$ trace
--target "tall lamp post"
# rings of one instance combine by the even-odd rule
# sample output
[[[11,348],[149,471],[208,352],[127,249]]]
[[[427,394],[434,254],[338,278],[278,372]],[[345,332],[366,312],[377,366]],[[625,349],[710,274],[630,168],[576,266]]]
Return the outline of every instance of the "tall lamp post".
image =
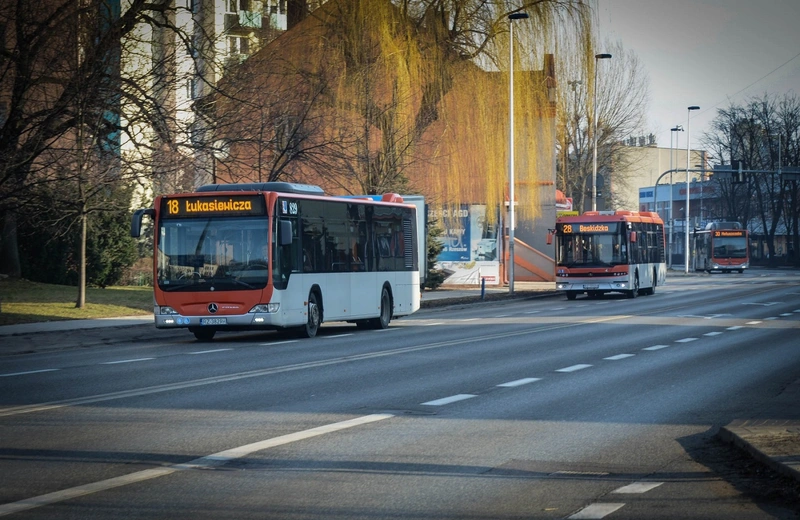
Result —
[[[673,180],[673,174],[671,171],[670,176],[670,191],[669,214],[669,222],[670,224],[668,246],[669,256],[668,266],[672,268],[673,244],[673,231],[675,219],[674,220],[673,205],[673,194],[672,190]],[[676,125],[675,127],[670,129],[671,133],[670,155],[670,170],[673,170],[673,133],[685,130],[681,125]],[[678,148],[678,134],[675,134],[675,148]]]
[[[509,52],[510,59],[509,64],[509,293],[514,294],[514,276],[515,258],[514,254],[515,228],[515,215],[514,202],[515,198],[514,153],[514,61],[513,55],[514,41],[513,33],[514,20],[525,19],[529,18],[529,14],[522,12],[508,14],[510,29]]]
[[[593,100],[593,159],[592,182],[592,211],[596,211],[597,207],[597,131],[597,82],[598,72],[597,74],[598,62],[601,59],[608,59],[613,58],[611,54],[604,53],[595,55],[594,87]]]
[[[690,173],[689,169],[690,159],[690,120],[691,112],[700,109],[700,106],[688,106],[687,113],[687,126],[686,130],[687,136],[687,147],[686,170],[686,187],[685,230],[685,274],[688,274],[689,270],[689,264],[690,256],[689,252],[690,246],[689,232],[690,218]]]

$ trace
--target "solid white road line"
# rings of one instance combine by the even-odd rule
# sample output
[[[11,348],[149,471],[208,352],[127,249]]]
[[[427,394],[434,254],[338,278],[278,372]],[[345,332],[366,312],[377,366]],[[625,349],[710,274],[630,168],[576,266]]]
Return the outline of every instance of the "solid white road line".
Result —
[[[57,371],[61,369],[40,369],[38,370],[27,371],[21,372],[1,374],[0,373],[0,377],[9,377],[41,373]]]
[[[322,426],[241,446],[206,456],[181,464],[176,464],[168,467],[151,469],[83,485],[15,502],[0,505],[0,517],[82,496],[160,477],[188,469],[204,469],[223,465],[233,460],[248,456],[255,452],[366,424],[394,417],[390,414],[373,414]]]

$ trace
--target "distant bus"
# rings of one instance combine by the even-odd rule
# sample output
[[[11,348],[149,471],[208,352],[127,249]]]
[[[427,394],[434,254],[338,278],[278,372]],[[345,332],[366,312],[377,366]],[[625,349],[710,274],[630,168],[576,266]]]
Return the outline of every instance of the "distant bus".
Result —
[[[633,299],[640,294],[654,294],[657,286],[665,284],[666,275],[666,262],[664,224],[656,212],[619,211],[590,211],[578,216],[564,216],[557,218],[555,230],[555,265],[556,289],[565,292],[567,300],[574,300],[578,295],[586,294],[590,297],[596,297],[605,293],[620,292]]]
[[[706,229],[695,233],[695,271],[717,271],[726,272],[737,271],[742,274],[749,267],[749,242],[748,231],[742,228],[739,222],[715,222],[707,224]]]
[[[131,236],[139,237],[144,214],[154,220],[154,311],[156,328],[187,328],[200,341],[211,341],[218,331],[294,329],[306,337],[314,337],[324,321],[344,321],[357,324],[361,328],[388,328],[391,319],[418,311],[420,304],[420,284],[416,206],[404,203],[397,194],[386,194],[378,201],[327,196],[316,186],[277,182],[202,186],[197,192],[158,196],[154,208],[137,210],[132,219]]]

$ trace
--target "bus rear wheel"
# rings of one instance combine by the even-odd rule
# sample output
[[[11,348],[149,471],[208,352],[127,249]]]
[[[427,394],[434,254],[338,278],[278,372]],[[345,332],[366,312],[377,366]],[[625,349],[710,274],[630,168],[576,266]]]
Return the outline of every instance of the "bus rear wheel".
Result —
[[[388,289],[385,286],[382,290],[380,302],[380,313],[378,318],[360,320],[356,322],[359,329],[384,329],[388,328],[392,317],[392,306],[391,295]]]
[[[387,288],[383,287],[381,295],[381,304],[379,317],[371,321],[374,329],[384,329],[388,328],[392,317],[392,306],[391,297]]]

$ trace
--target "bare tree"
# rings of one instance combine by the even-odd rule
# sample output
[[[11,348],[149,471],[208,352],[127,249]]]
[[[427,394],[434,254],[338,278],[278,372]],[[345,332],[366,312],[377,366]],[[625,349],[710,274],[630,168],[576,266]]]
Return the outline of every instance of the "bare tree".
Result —
[[[600,61],[597,65],[602,67],[602,71],[595,71],[593,66],[588,69],[569,59],[560,60],[558,77],[562,78],[558,88],[559,118],[557,128],[559,157],[558,166],[557,186],[567,196],[573,198],[573,206],[582,209],[593,171],[594,123],[594,100],[597,99],[597,169],[605,178],[606,184],[625,185],[629,180],[619,172],[635,170],[631,157],[624,153],[624,146],[620,143],[628,136],[639,131],[644,127],[649,96],[649,88],[646,74],[636,54],[631,50],[625,49],[621,42],[607,41],[601,51],[612,54],[612,59]],[[607,206],[625,206],[632,201],[606,200]],[[597,92],[594,94],[594,74],[597,74]],[[612,196],[611,192],[605,192],[606,197]]]
[[[729,177],[717,180],[727,218],[732,218],[747,226],[755,222],[765,235],[771,263],[775,263],[776,253],[775,236],[782,223],[790,240],[791,251],[794,256],[791,260],[797,262],[798,230],[798,181],[784,181],[778,173],[780,158],[780,167],[797,166],[800,159],[800,99],[793,93],[780,96],[764,94],[761,98],[752,98],[742,105],[734,104],[719,110],[710,130],[703,137],[704,144],[723,164],[730,164],[731,160],[743,161],[744,169],[756,172],[747,175],[743,185],[736,184]]]
[[[177,149],[175,110],[168,93],[177,86],[173,67],[176,46],[193,44],[193,39],[173,23],[177,9],[172,0],[130,0],[120,13],[114,10],[114,4],[103,0],[47,0],[27,1],[4,2],[0,8],[0,27],[6,27],[0,59],[0,103],[4,109],[0,124],[0,215],[4,220],[0,269],[7,274],[20,275],[15,216],[22,204],[34,204],[37,186],[48,186],[48,191],[72,195],[70,200],[63,199],[65,218],[71,216],[85,229],[88,217],[102,206],[95,203],[112,187],[140,180],[150,185],[155,177],[168,173],[165,166],[184,168]],[[85,303],[85,236],[81,243],[81,279],[77,304],[80,308]],[[173,43],[160,48],[154,34],[170,32]],[[115,211],[129,211],[126,206]]]
[[[515,67],[520,73],[516,85],[519,136],[519,185],[535,186],[539,160],[551,163],[553,144],[541,126],[550,116],[552,79],[535,73],[566,33],[571,34],[578,54],[585,57],[591,25],[589,3],[582,0],[533,0],[514,5],[506,1],[476,2],[465,0],[385,2],[373,0],[327,3],[296,28],[304,36],[296,42],[283,36],[248,61],[256,60],[261,53],[278,54],[302,81],[283,79],[305,93],[305,104],[291,100],[282,110],[265,109],[279,105],[258,91],[268,84],[254,78],[271,73],[267,68],[255,69],[249,86],[224,92],[242,101],[255,117],[248,130],[233,135],[250,142],[250,157],[242,157],[232,149],[231,165],[250,164],[259,169],[265,156],[267,165],[279,164],[274,159],[286,160],[282,167],[268,169],[280,177],[319,181],[341,191],[364,194],[422,188],[411,182],[424,182],[426,195],[442,201],[482,200],[493,206],[505,200],[508,157],[507,122],[509,31],[508,13],[526,11],[531,18],[519,22]],[[536,193],[520,198],[521,214],[537,212]],[[292,141],[280,140],[280,133],[296,138]],[[281,142],[291,142],[288,155]]]

